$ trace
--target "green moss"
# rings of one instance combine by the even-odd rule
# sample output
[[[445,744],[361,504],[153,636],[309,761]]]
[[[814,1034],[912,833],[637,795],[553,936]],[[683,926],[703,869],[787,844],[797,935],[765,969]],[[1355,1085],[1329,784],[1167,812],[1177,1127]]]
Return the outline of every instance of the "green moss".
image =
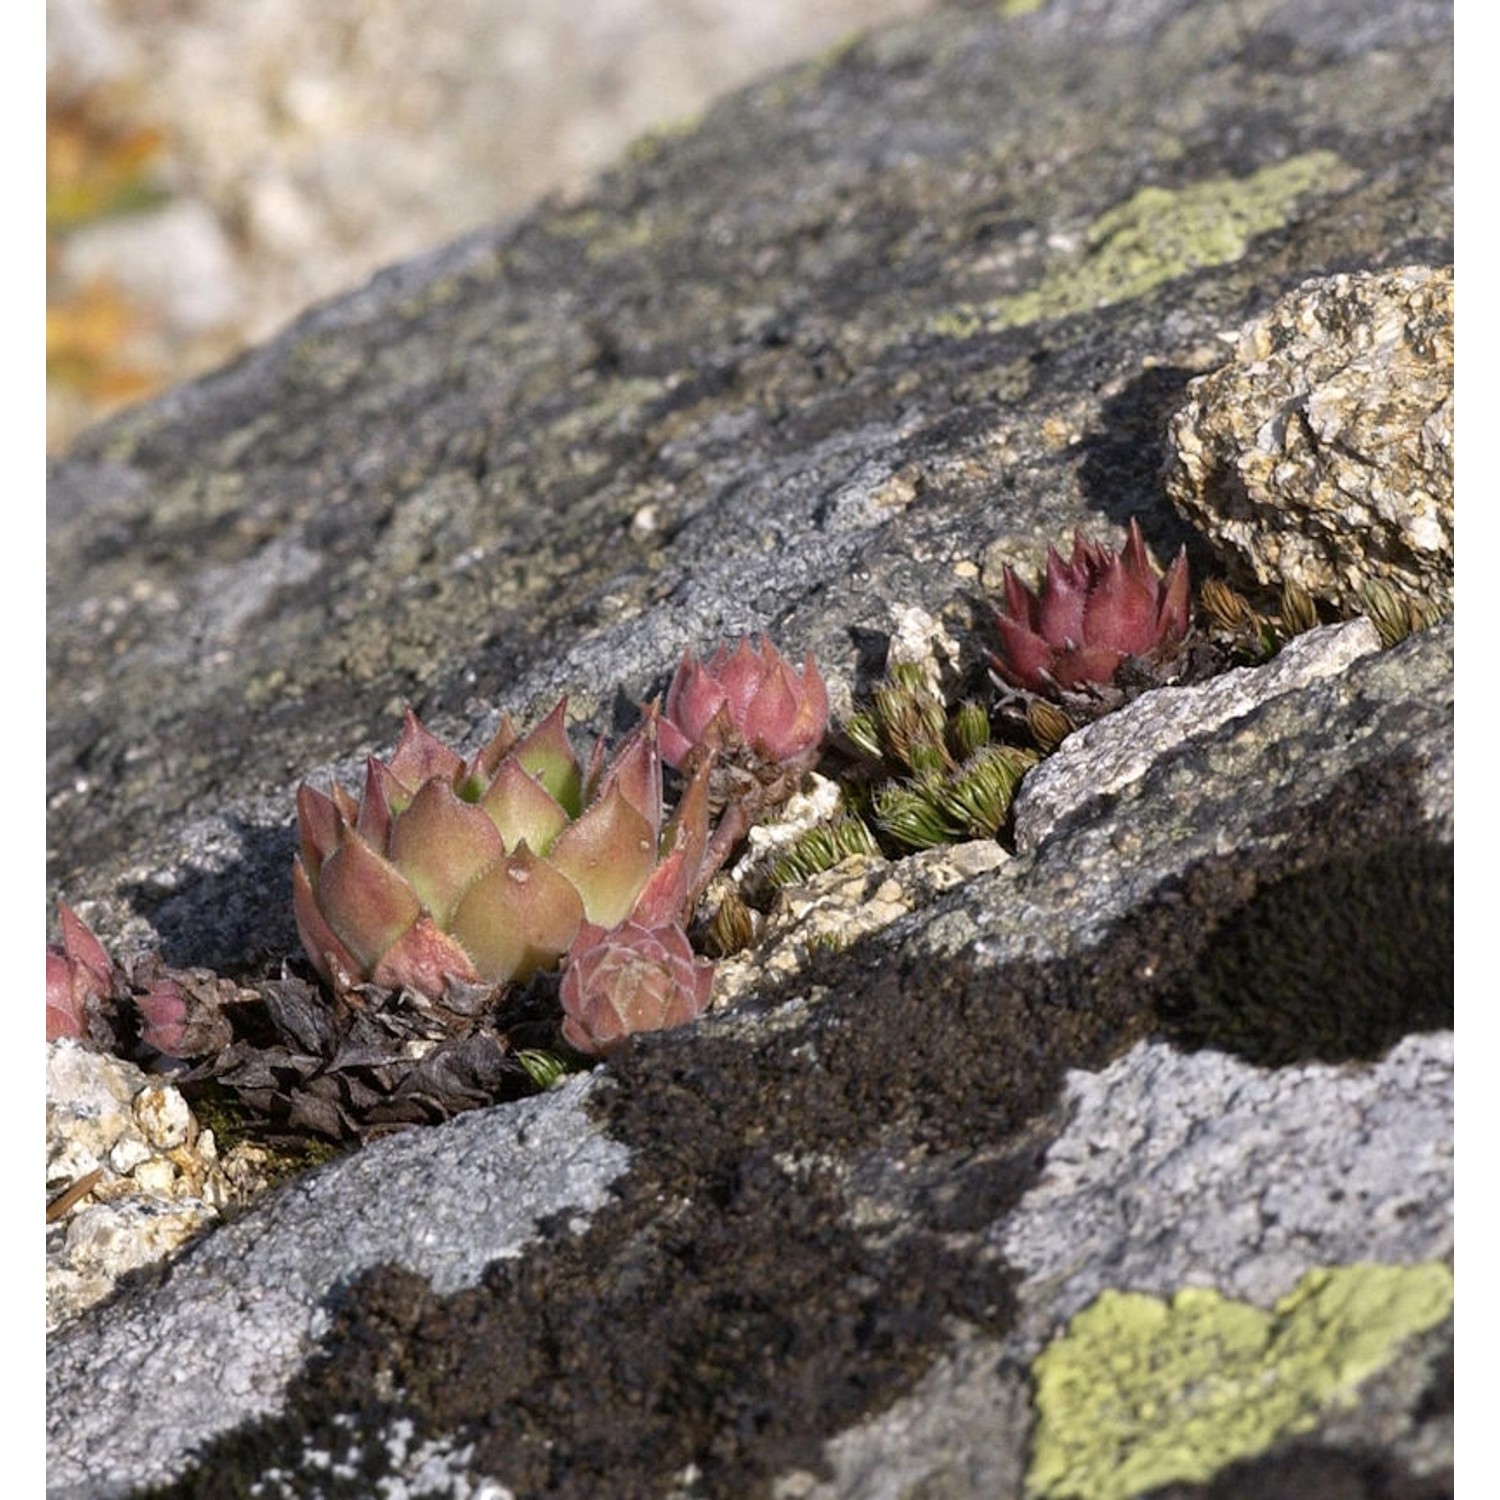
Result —
[[[1443,1263],[1413,1266],[1361,1265],[1313,1270],[1270,1313],[1204,1288],[1183,1289],[1169,1302],[1138,1293],[1104,1292],[1037,1358],[1033,1367],[1038,1415],[1026,1492],[1059,1500],[1124,1500],[1170,1482],[1203,1482],[1234,1461],[1260,1453],[1283,1437],[1313,1429],[1325,1411],[1351,1405],[1356,1386],[1389,1362],[1404,1339],[1441,1323],[1453,1311],[1452,1271]]]
[[[942,315],[931,331],[949,335],[979,322],[991,330],[1064,317],[1145,296],[1163,284],[1197,270],[1233,263],[1244,255],[1254,237],[1290,222],[1303,195],[1335,191],[1353,179],[1351,172],[1335,153],[1317,150],[1265,168],[1245,178],[1216,177],[1173,190],[1149,185],[1103,214],[1085,231],[1083,252],[1047,274],[1030,290],[975,308],[960,307]]]
[[[1163,1003],[1163,1015],[1176,1042],[1230,1052],[1258,1066],[1275,1067],[1313,1060],[1332,1062],[1375,1058],[1409,1032],[1451,1028],[1453,1020],[1454,847],[1405,838],[1366,844],[1354,852],[1335,855],[1259,887],[1214,932],[1177,992]]]

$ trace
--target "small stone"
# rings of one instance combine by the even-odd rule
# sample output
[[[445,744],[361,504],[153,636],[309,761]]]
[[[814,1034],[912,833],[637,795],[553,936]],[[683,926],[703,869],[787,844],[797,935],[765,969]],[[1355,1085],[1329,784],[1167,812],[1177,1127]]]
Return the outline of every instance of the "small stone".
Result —
[[[109,1153],[108,1159],[110,1167],[121,1176],[129,1176],[140,1166],[151,1159],[152,1153],[150,1146],[137,1135],[132,1134],[123,1138],[115,1144]]]
[[[193,1116],[181,1093],[169,1085],[152,1084],[138,1093],[132,1104],[132,1112],[147,1141],[158,1150],[169,1150],[189,1142],[194,1128]]]
[[[1309,280],[1240,332],[1230,364],[1189,384],[1189,401],[1172,421],[1166,488],[1181,512],[1209,537],[1241,580],[1276,589],[1288,581],[1352,614],[1363,611],[1362,589],[1370,582],[1384,582],[1439,612],[1451,607],[1453,567],[1453,268],[1410,266],[1388,272],[1337,275]]]
[[[171,1161],[161,1157],[153,1157],[139,1165],[132,1175],[133,1181],[139,1190],[164,1198],[172,1197],[177,1175],[176,1170]]]

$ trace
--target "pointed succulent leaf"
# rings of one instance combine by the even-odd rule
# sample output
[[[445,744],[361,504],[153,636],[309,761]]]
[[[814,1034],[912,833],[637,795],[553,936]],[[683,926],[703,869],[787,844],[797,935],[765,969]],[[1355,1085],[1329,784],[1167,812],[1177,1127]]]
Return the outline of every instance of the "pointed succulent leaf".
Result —
[[[507,709],[502,714],[496,733],[475,753],[465,768],[459,791],[466,800],[479,800],[519,737],[510,713]]]
[[[46,1016],[48,1041],[63,1037],[87,1039],[90,1033],[89,1016],[90,1005],[113,998],[117,988],[117,971],[107,951],[82,919],[64,902],[58,902],[62,947],[46,946]]]
[[[582,800],[582,774],[565,730],[565,715],[567,699],[563,697],[537,727],[516,743],[509,756],[537,779],[570,815],[578,816]]]
[[[662,777],[658,738],[658,716],[654,704],[647,707],[642,723],[632,731],[604,771],[600,787],[601,795],[617,784],[626,799],[644,818],[653,831],[660,830],[662,817]]]
[[[1157,639],[1179,639],[1186,634],[1190,623],[1190,585],[1186,548],[1182,547],[1170,567],[1161,591],[1162,596],[1157,618]]]
[[[395,818],[410,806],[414,792],[402,784],[384,763],[371,756],[367,761],[364,793],[352,820],[357,831],[371,847],[383,853],[388,852],[392,826]]]
[[[631,920],[648,927],[687,922],[699,892],[709,838],[709,784],[713,758],[708,757],[700,761],[683,792],[675,812],[663,834],[660,845],[660,861],[647,880],[631,910]]]
[[[814,708],[789,665],[778,657],[765,674],[742,719],[744,736],[751,746],[771,760],[780,760],[800,749],[799,738],[811,729],[815,715]]]
[[[464,763],[457,753],[429,732],[408,707],[406,711],[403,730],[388,765],[391,772],[403,785],[413,791],[427,781],[439,776],[453,784],[464,770]]]
[[[1005,617],[998,617],[997,622],[1004,653],[993,662],[997,669],[1013,686],[1038,686],[1046,676],[1056,653],[1046,639],[1025,626]]]
[[[87,1023],[83,999],[74,991],[73,972],[65,955],[57,949],[48,948],[46,955],[46,1034],[48,1042],[62,1038],[84,1038],[87,1034]]]
[[[1068,649],[1055,653],[1050,669],[1050,680],[1062,688],[1076,688],[1088,683],[1106,683],[1112,680],[1124,658],[1123,653],[1106,646],[1092,646],[1087,648]]]
[[[659,747],[662,760],[675,769],[681,769],[694,749],[694,743],[672,720],[662,719],[659,728]]]
[[[499,767],[480,805],[498,829],[507,850],[514,851],[523,841],[534,851],[545,855],[569,821],[568,814],[555,797],[514,759],[507,759]]]
[[[566,829],[552,848],[549,862],[575,885],[590,920],[610,927],[625,918],[657,863],[656,832],[637,809],[632,807],[617,784],[600,796],[583,816]]]
[[[350,828],[345,831],[339,848],[325,860],[318,876],[316,891],[318,903],[334,933],[358,961],[358,968],[372,971],[386,952],[421,915],[421,902],[403,875]]]
[[[440,927],[446,926],[459,900],[474,881],[506,854],[505,840],[487,812],[460,799],[445,779],[433,779],[422,786],[405,812],[392,824],[388,856],[408,882],[425,909]]]
[[[306,782],[298,787],[297,798],[299,846],[303,864],[315,875],[326,857],[337,847],[339,815],[335,804],[331,797],[317,790]]]
[[[374,984],[391,988],[406,987],[425,995],[442,995],[452,981],[477,984],[483,978],[464,948],[452,935],[441,930],[430,917],[423,915],[404,931],[382,956],[371,975]]]
[[[551,965],[568,949],[584,919],[583,902],[570,880],[522,844],[512,855],[479,879],[459,904],[450,924],[450,932],[469,954],[478,972],[493,983],[525,978],[537,969]]]
[[[351,980],[363,977],[363,966],[333,930],[324,916],[303,861],[294,861],[293,876],[294,913],[303,948],[320,976],[330,984],[338,983],[338,973]]]
[[[1077,562],[1065,564],[1055,549],[1049,547],[1044,588],[1039,601],[1037,616],[1039,633],[1052,643],[1082,642],[1085,637],[1085,612],[1089,588],[1089,578],[1086,569]]]
[[[668,755],[668,763],[678,768],[687,750],[678,751],[675,741],[682,739],[689,748],[701,741],[708,726],[725,702],[725,691],[692,652],[685,652],[667,693],[663,719],[672,727],[670,753],[665,735],[663,741],[663,753]]]
[[[1156,641],[1156,601],[1153,590],[1143,586],[1124,569],[1116,567],[1106,570],[1090,594],[1085,612],[1084,630],[1076,639],[1076,645],[1106,646],[1116,654],[1117,663],[1126,654],[1141,655],[1149,651]]]
[[[743,637],[732,654],[721,646],[709,666],[709,671],[723,693],[734,723],[743,725],[766,680],[770,663],[767,640],[762,636],[758,646],[752,647],[749,637]]]
[[[1022,581],[1010,566],[1004,568],[1004,588],[1006,600],[1004,614],[1028,628],[1035,630],[1039,628],[1039,599]]]
[[[114,964],[108,953],[93,932],[66,903],[59,902],[58,907],[64,954],[71,963],[85,971],[84,976],[101,996],[110,992],[114,982]]]
[[[1145,556],[1138,528],[1132,520],[1131,539],[1120,557],[1112,559],[1102,570],[1084,605],[1083,629],[1077,638],[1079,645],[1088,642],[1106,645],[1120,655],[1144,655],[1154,647],[1158,638],[1159,587]]]

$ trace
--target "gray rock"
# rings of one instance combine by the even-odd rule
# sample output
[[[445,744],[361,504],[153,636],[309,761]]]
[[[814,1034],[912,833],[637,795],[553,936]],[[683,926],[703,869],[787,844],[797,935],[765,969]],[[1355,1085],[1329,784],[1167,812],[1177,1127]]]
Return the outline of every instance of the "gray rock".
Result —
[[[1373,1260],[1399,1264],[1442,1259],[1452,1254],[1452,1035],[1411,1036],[1365,1070],[1312,1066],[1266,1071],[1213,1051],[1187,1055],[1160,1044],[1145,1044],[1100,1073],[1075,1075],[1068,1084],[1070,1122],[1049,1152],[1043,1178],[1003,1226],[1004,1255],[1023,1273],[1022,1300],[1035,1303],[1036,1322],[1027,1332],[1039,1341],[1108,1286],[1169,1296],[1184,1285],[1211,1286],[1269,1309],[1309,1267]]]
[[[1189,401],[1173,420],[1167,493],[1241,571],[1263,585],[1296,584],[1312,595],[1358,610],[1367,584],[1382,581],[1439,609],[1451,607],[1453,560],[1453,268],[1412,266],[1385,273],[1341,275],[1309,281],[1240,331],[1232,364],[1191,384]]]
[[[168,1280],[140,1291],[125,1309],[56,1338],[49,1363],[49,1495],[118,1494],[174,1475],[192,1447],[247,1419],[279,1411],[287,1383],[327,1329],[329,1293],[365,1268],[395,1258],[447,1292],[474,1283],[492,1259],[518,1255],[550,1219],[562,1233],[579,1230],[629,1163],[629,1151],[597,1134],[581,1110],[591,1082],[580,1078],[545,1096],[496,1112],[474,1112],[438,1131],[402,1134],[298,1180],[178,1259]]]
[[[1379,639],[1373,626],[1362,618],[1343,626],[1310,631],[1292,640],[1266,668],[1232,670],[1206,684],[1166,694],[1154,694],[1069,736],[1058,750],[1026,777],[1014,803],[1014,835],[1018,851],[1032,850],[1060,818],[1135,781],[1162,752],[1198,734],[1208,734],[1282,692],[1343,671],[1353,661],[1378,649]]]
[[[566,690],[580,726],[618,731],[687,647],[753,627],[818,654],[842,713],[923,611],[944,633],[943,663],[980,683],[984,581],[1081,527],[1097,535],[1136,513],[1159,556],[1188,541],[1200,578],[1215,564],[1161,493],[1166,425],[1193,377],[1223,361],[1218,338],[1314,275],[1450,261],[1450,18],[1444,6],[1055,1],[1026,16],[946,12],[726,101],[697,131],[627,163],[592,195],[398,267],[234,366],[88,435],[55,471],[49,566],[51,879],[113,945],[160,941],[169,958],[251,978],[295,949],[287,891],[295,782],[391,742],[404,700],[443,734],[477,743],[505,705],[524,714]],[[59,1495],[117,1495],[154,1480],[259,1492],[490,1495],[1019,1495],[1031,1425],[1031,1366],[1044,1332],[1099,1291],[1193,1279],[1262,1299],[1329,1261],[1443,1259],[1449,1247],[1453,629],[1444,623],[1379,652],[1360,626],[1310,638],[1261,669],[1143,696],[1081,737],[1021,795],[1016,854],[879,877],[880,922],[849,943],[774,952],[722,1015],[635,1043],[585,1084],[390,1140],[288,1186],[51,1339],[49,1476]],[[1396,1476],[1445,1472],[1443,1344],[1451,1322],[1399,1346],[1353,1414],[1316,1413],[1317,1463],[1373,1449]],[[1347,1163],[1363,1214],[1327,1201],[1332,1165],[1306,1169],[1310,1149]],[[1277,1430],[1260,1462],[1302,1462]]]

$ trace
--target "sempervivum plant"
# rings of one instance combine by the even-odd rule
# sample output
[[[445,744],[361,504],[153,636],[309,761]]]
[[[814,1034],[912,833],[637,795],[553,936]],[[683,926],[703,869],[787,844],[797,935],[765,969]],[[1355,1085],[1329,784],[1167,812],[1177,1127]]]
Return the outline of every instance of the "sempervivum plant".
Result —
[[[610,930],[588,922],[580,931],[565,965],[560,994],[564,1014],[563,1037],[579,1052],[596,1056],[616,1049],[630,1034],[679,1026],[700,1016],[708,1005],[714,964],[695,956],[682,929],[673,923],[653,927],[629,920]]]
[[[363,797],[357,800],[336,784],[327,795],[304,784],[298,795],[300,850],[294,866],[294,906],[304,947],[323,978],[338,987],[367,983],[440,997],[450,985],[499,984],[551,966],[567,951],[585,921],[609,928],[642,911],[662,920],[682,920],[691,904],[707,837],[707,799],[701,776],[690,785],[664,835],[656,713],[652,710],[606,765],[597,747],[587,770],[576,759],[564,728],[564,700],[529,735],[519,736],[507,715],[494,737],[467,760],[434,738],[410,712],[390,761],[368,760]]]
[[[732,653],[724,644],[705,662],[686,652],[668,689],[661,727],[662,755],[676,769],[709,751],[728,757],[751,758],[780,776],[799,775],[816,763],[828,725],[829,703],[825,684],[810,651],[798,674],[763,636],[756,647],[745,637]]]
[[[48,946],[46,956],[47,1039],[73,1038],[95,1049],[151,1060],[195,1058],[217,1051],[229,1042],[233,1030],[227,1014],[251,997],[248,991],[203,969],[170,969],[156,953],[146,953],[117,966],[97,937],[65,902],[58,903],[61,946]]]
[[[1031,590],[1008,566],[1004,572],[1005,604],[996,610],[1002,650],[989,658],[996,675],[1010,686],[1032,693],[1057,697],[1109,686],[1128,658],[1146,658],[1171,652],[1185,637],[1190,623],[1190,585],[1185,548],[1163,577],[1148,557],[1137,522],[1132,518],[1125,546],[1117,552],[1076,532],[1070,561],[1050,547],[1040,591]]]

